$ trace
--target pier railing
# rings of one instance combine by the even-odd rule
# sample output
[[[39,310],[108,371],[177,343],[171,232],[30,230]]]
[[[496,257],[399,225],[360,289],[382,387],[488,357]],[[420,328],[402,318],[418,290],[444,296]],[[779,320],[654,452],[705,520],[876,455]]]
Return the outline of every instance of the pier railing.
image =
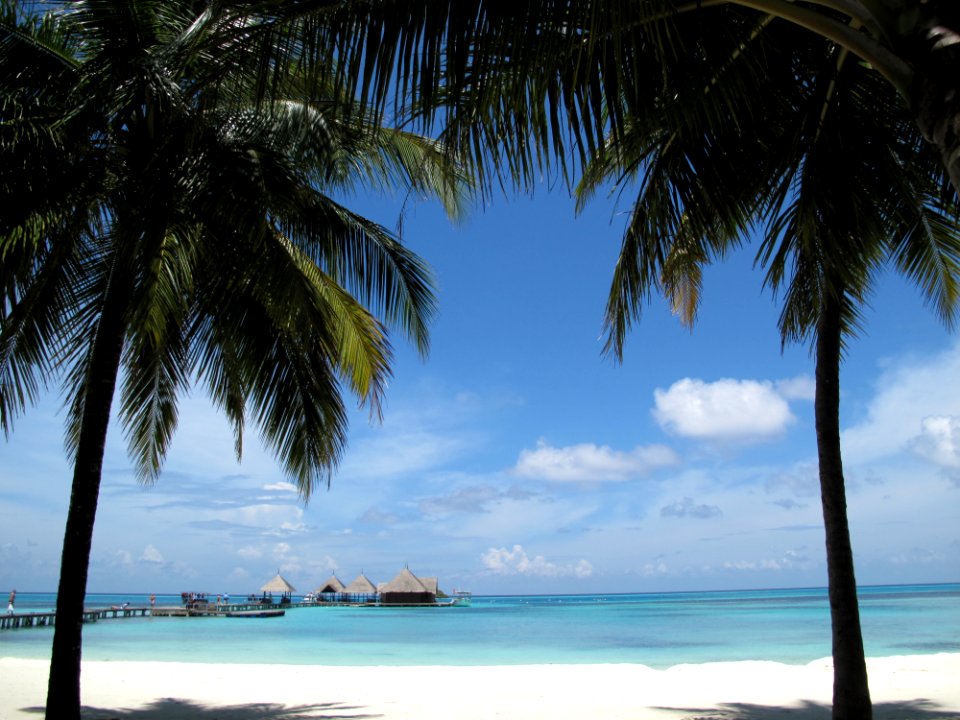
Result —
[[[55,625],[55,612],[51,610],[46,612],[12,613],[0,615],[0,629],[13,629],[50,626]],[[92,608],[84,609],[82,619],[84,623],[94,622],[98,620],[109,618],[144,617],[151,613],[151,607],[139,607],[127,606],[125,607]]]
[[[264,603],[259,602],[203,605],[190,607],[180,606],[113,606],[101,608],[86,608],[83,613],[83,622],[87,623],[105,619],[144,617],[174,617],[225,616],[229,613],[260,610],[347,606],[356,607],[450,607],[455,603],[451,600],[425,604],[385,604],[374,601],[366,602],[352,602]],[[0,615],[0,630],[51,626],[55,625],[55,612],[51,610],[43,612],[31,612]]]

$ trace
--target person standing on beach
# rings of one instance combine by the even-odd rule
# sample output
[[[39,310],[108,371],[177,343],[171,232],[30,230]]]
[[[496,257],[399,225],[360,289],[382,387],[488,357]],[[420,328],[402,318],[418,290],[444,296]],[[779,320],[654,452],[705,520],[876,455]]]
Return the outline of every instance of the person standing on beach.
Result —
[[[8,603],[7,614],[14,614],[14,607],[16,594],[16,590],[14,588],[10,594],[8,599]]]

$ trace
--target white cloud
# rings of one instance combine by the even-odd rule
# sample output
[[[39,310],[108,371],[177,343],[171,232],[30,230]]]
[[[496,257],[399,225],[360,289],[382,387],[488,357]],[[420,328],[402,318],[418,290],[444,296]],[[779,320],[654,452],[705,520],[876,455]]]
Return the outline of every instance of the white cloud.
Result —
[[[862,421],[843,432],[842,441],[845,462],[869,462],[899,453],[908,448],[933,450],[931,445],[938,431],[936,422],[930,427],[925,420],[941,417],[954,418],[960,407],[960,385],[955,381],[960,375],[960,343],[937,355],[898,364],[883,374],[877,384],[877,394],[869,405]],[[940,449],[933,454],[943,451],[945,436],[941,436]]]
[[[960,468],[960,419],[949,416],[930,416],[922,420],[920,433],[912,442],[913,450],[919,455],[942,467],[951,468]]]
[[[790,400],[802,400],[813,401],[815,397],[816,384],[814,378],[807,376],[798,376],[798,377],[777,381],[775,385],[777,392],[784,398]]]
[[[642,569],[642,574],[647,577],[667,575],[670,571],[669,567],[665,561],[664,556],[658,556],[654,561],[645,564]]]
[[[592,564],[588,560],[582,559],[571,565],[558,565],[548,561],[541,555],[530,558],[521,545],[515,545],[509,550],[505,547],[488,549],[481,557],[484,566],[489,573],[500,575],[515,575],[555,577],[573,576],[579,578],[591,577],[593,570]]]
[[[256,528],[265,535],[287,534],[293,531],[300,531],[304,514],[303,508],[296,505],[295,501],[291,498],[289,502],[281,504],[253,504],[240,507],[213,511],[208,514],[208,518],[226,523],[252,528]]]
[[[255,559],[260,558],[262,554],[261,550],[253,547],[248,546],[240,548],[235,552],[242,558],[247,559]]]
[[[311,567],[324,571],[335,572],[340,569],[339,563],[332,557],[328,553],[319,559],[313,560],[309,563]]]
[[[303,565],[300,557],[293,557],[291,558],[285,558],[279,569],[282,574],[291,574],[296,575],[302,573]]]
[[[668,390],[658,389],[654,392],[656,406],[653,412],[654,417],[663,428],[679,435],[703,439],[730,440],[759,440],[780,434],[794,418],[785,399],[771,383],[746,380],[723,379],[710,384],[696,379],[686,378],[675,383]]]
[[[301,522],[288,522],[290,521],[282,523],[279,529],[283,534],[295,533],[300,534],[304,533],[309,529],[307,525]]]
[[[535,450],[523,450],[513,471],[520,476],[562,482],[623,481],[645,475],[655,468],[674,465],[679,461],[673,450],[661,445],[638,447],[629,452],[616,451],[609,447],[586,443],[560,448],[555,448],[540,440]]]
[[[151,544],[146,546],[137,562],[155,564],[164,564],[164,559],[162,555],[156,547]]]
[[[585,559],[580,559],[575,565],[573,569],[573,574],[578,578],[586,578],[591,576],[593,572],[593,568],[591,563]]]
[[[263,490],[272,491],[288,492],[296,494],[298,492],[296,487],[293,483],[281,481],[279,482],[267,484],[263,486]]]
[[[440,466],[459,456],[476,440],[467,435],[459,436],[454,433],[444,433],[413,429],[398,430],[385,426],[383,430],[374,436],[363,438],[352,445],[352,451],[345,459],[340,475],[346,477],[375,479],[379,482],[425,471]]]
[[[724,570],[744,571],[781,571],[799,568],[807,568],[811,566],[811,561],[802,549],[787,550],[781,558],[768,558],[757,560],[749,560],[729,561],[722,564]]]

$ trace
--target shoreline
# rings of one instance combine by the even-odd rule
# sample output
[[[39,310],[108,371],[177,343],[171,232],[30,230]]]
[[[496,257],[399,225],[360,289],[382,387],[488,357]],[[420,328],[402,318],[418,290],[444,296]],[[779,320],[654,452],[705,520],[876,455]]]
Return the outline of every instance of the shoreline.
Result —
[[[524,720],[651,719],[764,720],[788,716],[796,720],[829,718],[832,689],[832,661],[827,657],[804,665],[790,665],[764,660],[677,665],[663,671],[636,664],[469,666],[345,666],[113,661],[84,661],[82,678],[83,720],[140,719],[297,720],[304,718],[381,718],[385,720],[486,720],[490,718],[520,718]],[[909,717],[960,718],[960,653],[867,658],[876,719]],[[0,657],[0,716],[6,720],[36,720],[45,700],[48,661]]]

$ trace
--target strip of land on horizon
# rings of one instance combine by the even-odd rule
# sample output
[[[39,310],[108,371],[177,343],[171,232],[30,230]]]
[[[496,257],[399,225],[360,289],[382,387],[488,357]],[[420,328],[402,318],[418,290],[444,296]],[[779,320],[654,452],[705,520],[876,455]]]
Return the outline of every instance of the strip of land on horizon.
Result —
[[[803,666],[770,662],[731,662],[676,666],[663,671],[636,664],[578,665],[367,667],[96,661],[83,662],[82,691],[84,720],[298,720],[302,719],[469,720],[508,718],[527,720],[642,719],[761,720],[789,717],[795,720],[829,719],[833,674],[829,657]],[[960,719],[960,653],[868,659],[868,667],[876,720],[914,718],[929,720]],[[4,720],[37,720],[44,706],[49,662],[42,660],[0,658],[0,717]]]

